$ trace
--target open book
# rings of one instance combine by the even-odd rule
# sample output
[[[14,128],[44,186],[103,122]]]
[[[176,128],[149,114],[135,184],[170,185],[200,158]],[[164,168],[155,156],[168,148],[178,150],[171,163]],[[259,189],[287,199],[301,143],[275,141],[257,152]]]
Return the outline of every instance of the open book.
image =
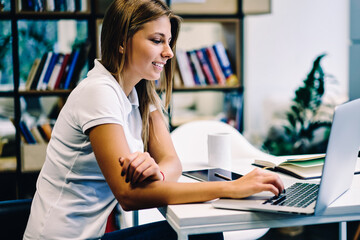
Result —
[[[285,173],[300,179],[308,179],[317,178],[321,177],[323,164],[325,159],[325,154],[317,154],[315,155],[293,156],[286,156],[276,157],[265,159],[255,159],[253,165],[264,168]],[[355,173],[360,173],[360,160],[357,161],[356,169]]]

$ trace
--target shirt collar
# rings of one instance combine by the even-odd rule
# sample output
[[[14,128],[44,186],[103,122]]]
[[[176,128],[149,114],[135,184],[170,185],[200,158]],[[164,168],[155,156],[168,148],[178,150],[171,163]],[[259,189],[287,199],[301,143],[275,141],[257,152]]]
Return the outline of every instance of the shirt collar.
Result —
[[[90,76],[94,74],[99,74],[100,72],[101,76],[103,74],[109,77],[115,81],[117,82],[117,81],[114,77],[99,61],[100,60],[95,59],[94,62],[94,68],[88,72],[88,76]],[[129,101],[129,102],[133,107],[138,108],[139,106],[139,104],[138,95],[135,87],[134,87],[127,98]],[[123,90],[123,89],[119,86],[125,96],[125,94]]]

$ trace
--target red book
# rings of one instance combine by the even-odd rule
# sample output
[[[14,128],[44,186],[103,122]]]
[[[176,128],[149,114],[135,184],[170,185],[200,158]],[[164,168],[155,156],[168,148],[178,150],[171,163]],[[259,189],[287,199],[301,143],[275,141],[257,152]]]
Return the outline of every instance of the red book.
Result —
[[[207,47],[206,50],[207,55],[209,59],[210,64],[213,70],[216,77],[217,81],[219,85],[225,85],[226,83],[226,79],[223,73],[220,65],[217,58],[213,48],[211,47]]]
[[[66,67],[68,64],[70,56],[70,54],[65,54],[65,56],[64,56],[60,71],[54,86],[54,89],[58,89],[60,85],[61,80],[63,79]]]
[[[209,65],[205,55],[205,52],[201,49],[199,49],[195,51],[200,62],[200,64],[205,76],[206,76],[207,83],[210,85],[214,85],[217,84],[216,80],[215,80],[211,70],[211,66]]]

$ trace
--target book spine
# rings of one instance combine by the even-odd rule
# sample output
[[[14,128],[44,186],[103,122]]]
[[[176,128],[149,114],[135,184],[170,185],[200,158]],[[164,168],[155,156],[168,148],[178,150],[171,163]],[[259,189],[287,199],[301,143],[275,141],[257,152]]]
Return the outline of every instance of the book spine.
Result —
[[[51,137],[52,129],[51,125],[49,123],[46,123],[39,125],[38,128],[43,137],[47,142],[50,141]]]
[[[73,73],[71,79],[70,83],[69,88],[72,89],[76,86],[81,76],[80,77],[81,72],[87,61],[91,45],[89,41],[87,41],[83,43],[78,47],[79,51],[79,54],[76,61]]]
[[[46,10],[49,11],[54,11],[55,9],[55,4],[54,0],[46,0]]]
[[[217,42],[213,47],[215,54],[217,57],[219,63],[226,79],[227,86],[228,85],[235,85],[239,83],[238,79],[232,70],[231,66],[230,61],[226,52],[225,48],[221,42]]]
[[[38,68],[34,76],[34,80],[33,78],[30,88],[31,89],[36,89],[37,86],[40,78],[40,76],[43,70],[45,62],[47,58],[47,53],[48,55],[47,51],[42,57],[39,64]]]
[[[194,83],[194,79],[190,64],[190,63],[187,56],[185,51],[181,49],[177,49],[176,52],[177,65],[178,65],[181,78],[183,82],[184,86],[191,87],[195,85]]]
[[[75,50],[75,52],[73,58],[71,62],[71,65],[69,66],[69,70],[67,75],[65,81],[63,89],[69,89],[69,88],[72,78],[75,68],[77,60],[79,56],[79,50]]]
[[[195,86],[196,85],[200,85],[199,78],[198,73],[197,75],[196,69],[194,64],[195,63],[191,61],[190,53],[188,50],[186,53],[188,60],[189,61],[192,73]]]
[[[70,54],[65,54],[65,56],[63,58],[60,70],[57,78],[54,85],[53,89],[58,89],[60,86],[60,84],[65,75],[65,70],[68,64],[70,56]]]
[[[58,57],[58,58],[55,64],[52,72],[48,83],[47,85],[47,89],[52,90],[56,89],[55,88],[55,85],[59,74],[61,69],[62,63],[64,58],[63,54],[59,54]]]
[[[190,61],[191,61],[193,65],[197,76],[199,86],[200,85],[207,85],[205,76],[202,70],[200,62],[197,56],[196,51],[189,51],[189,53]]]
[[[48,52],[46,60],[43,68],[37,85],[36,90],[41,90],[42,88],[42,87],[46,73],[52,57],[53,53],[54,52]]]
[[[30,90],[31,88],[32,82],[34,81],[35,75],[37,71],[37,70],[39,67],[41,59],[40,58],[36,58],[34,61],[30,71],[27,79],[25,84],[25,88],[26,90]]]
[[[84,12],[88,10],[88,4],[87,0],[81,0],[81,11]]]
[[[34,137],[28,127],[24,121],[20,121],[19,125],[20,129],[21,132],[23,136],[28,144],[36,144],[36,141]]]
[[[206,50],[207,55],[209,59],[210,64],[213,70],[216,77],[217,81],[219,85],[225,85],[226,81],[225,77],[223,73],[217,58],[212,47],[207,47]]]
[[[67,11],[72,12],[76,11],[75,10],[75,0],[66,0],[67,7]]]
[[[198,49],[197,51],[196,49],[196,53],[205,76],[206,76],[207,83],[210,85],[212,85],[216,84],[216,82],[212,72],[211,67],[207,61],[207,60],[204,53],[202,49]]]
[[[42,85],[40,88],[40,90],[46,90],[48,85],[48,83],[52,74],[53,70],[58,59],[59,54],[54,52],[51,58],[43,80]]]
[[[45,138],[44,140],[40,133],[37,127],[36,126],[30,129],[30,130],[35,139],[37,143],[42,144],[40,143],[45,143]]]

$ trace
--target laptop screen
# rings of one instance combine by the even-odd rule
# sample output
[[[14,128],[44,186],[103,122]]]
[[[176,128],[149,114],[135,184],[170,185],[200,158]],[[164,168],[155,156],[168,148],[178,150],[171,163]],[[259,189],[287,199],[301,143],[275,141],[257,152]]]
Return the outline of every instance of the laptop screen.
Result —
[[[321,214],[326,208],[330,204],[350,188],[352,182],[355,166],[358,156],[360,141],[360,99],[358,99],[338,106],[335,110],[330,136],[327,148],[325,163],[323,169],[322,177],[316,206],[315,210],[315,214]]]

